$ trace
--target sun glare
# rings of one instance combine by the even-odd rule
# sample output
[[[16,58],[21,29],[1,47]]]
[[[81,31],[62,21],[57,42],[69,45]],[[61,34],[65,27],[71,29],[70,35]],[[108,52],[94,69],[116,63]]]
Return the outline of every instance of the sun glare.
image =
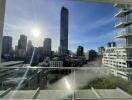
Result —
[[[33,30],[32,28],[31,34],[36,38],[40,36],[40,34],[41,34],[39,29],[38,28],[34,28]]]

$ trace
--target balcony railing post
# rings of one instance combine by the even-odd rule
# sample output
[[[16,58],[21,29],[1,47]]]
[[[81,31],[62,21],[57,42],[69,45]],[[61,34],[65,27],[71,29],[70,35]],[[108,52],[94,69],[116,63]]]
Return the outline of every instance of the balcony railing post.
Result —
[[[73,93],[72,100],[75,100],[75,69],[73,69]]]

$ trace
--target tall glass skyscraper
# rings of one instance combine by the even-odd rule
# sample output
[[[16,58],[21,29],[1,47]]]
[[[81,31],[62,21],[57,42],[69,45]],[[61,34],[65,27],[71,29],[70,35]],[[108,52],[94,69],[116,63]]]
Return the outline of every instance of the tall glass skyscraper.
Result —
[[[60,55],[67,55],[68,51],[68,21],[69,17],[68,19],[69,13],[69,12],[67,8],[63,7],[62,6],[61,12],[61,16],[60,29]]]

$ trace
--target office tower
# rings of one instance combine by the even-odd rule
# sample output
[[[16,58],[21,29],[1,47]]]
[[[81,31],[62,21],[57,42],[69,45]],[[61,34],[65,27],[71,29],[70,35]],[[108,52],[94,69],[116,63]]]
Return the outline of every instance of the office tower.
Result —
[[[44,42],[43,43],[44,56],[46,57],[50,57],[51,55],[51,39],[49,38],[45,38]]]
[[[26,57],[26,53],[27,41],[27,36],[23,35],[20,35],[20,39],[18,41],[18,47],[17,56],[21,58],[25,58]]]
[[[27,46],[27,56],[30,57],[31,57],[33,53],[33,48],[34,50],[32,43],[31,39],[30,41],[29,39]]]
[[[30,59],[31,66],[32,64],[33,66],[38,64],[39,62],[39,52],[37,51],[39,51],[37,47],[34,47],[34,53],[33,54],[35,55],[32,56],[33,58],[32,62]]]
[[[10,59],[12,55],[13,51],[12,53],[12,37],[10,36],[5,36],[3,37],[2,46],[2,54],[3,58],[6,58]]]
[[[77,56],[79,57],[84,56],[84,48],[82,46],[78,46],[77,51]]]
[[[18,49],[18,46],[16,44],[15,49],[15,53]]]
[[[18,49],[25,49],[26,51],[27,41],[27,36],[23,35],[20,35],[20,39],[18,41]]]
[[[2,47],[2,43],[3,31],[4,23],[5,11],[5,7],[6,3],[5,5],[6,1],[7,0],[0,0],[0,63],[1,61],[1,55]]]
[[[68,19],[69,13],[67,8],[63,7],[62,6],[61,13],[61,18],[60,22],[61,20],[60,25],[60,54],[63,55],[67,55],[68,53],[67,54],[68,50]]]
[[[32,56],[33,54],[34,48],[32,44],[32,41],[30,39],[27,44],[26,57],[26,63],[28,63],[28,65],[31,61]]]
[[[38,47],[38,53],[39,61],[43,61],[44,59],[44,55],[43,57],[44,53],[43,55],[44,51],[43,53],[43,47]]]

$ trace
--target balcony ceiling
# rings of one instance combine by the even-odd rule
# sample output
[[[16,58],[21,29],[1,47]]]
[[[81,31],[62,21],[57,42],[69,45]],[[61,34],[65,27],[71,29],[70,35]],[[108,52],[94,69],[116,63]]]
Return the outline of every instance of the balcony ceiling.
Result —
[[[132,4],[132,0],[72,0],[74,1],[78,1],[91,2],[97,2],[104,3],[108,3],[117,4],[115,3],[120,4]]]

